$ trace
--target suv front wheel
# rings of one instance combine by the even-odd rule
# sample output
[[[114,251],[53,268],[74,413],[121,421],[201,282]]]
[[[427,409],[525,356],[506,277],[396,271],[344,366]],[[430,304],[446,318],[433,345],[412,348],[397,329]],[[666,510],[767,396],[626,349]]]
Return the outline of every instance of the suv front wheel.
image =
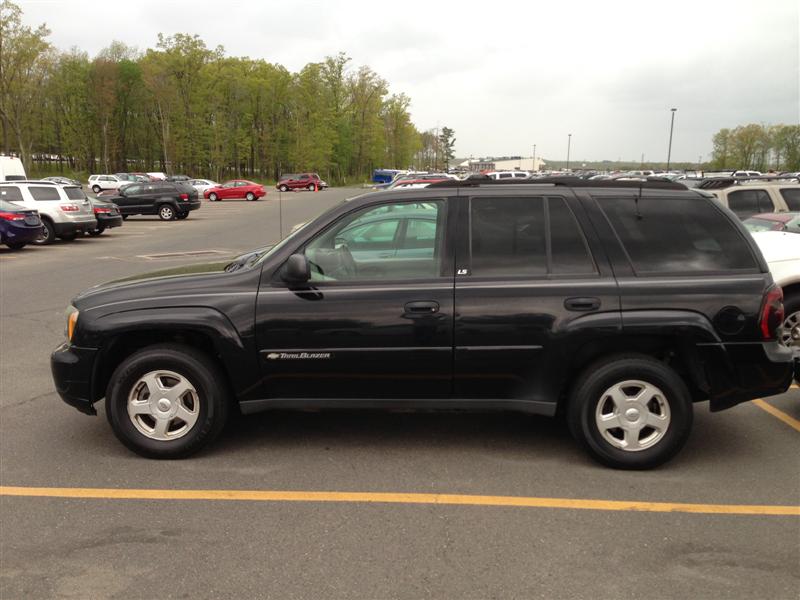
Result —
[[[693,408],[689,392],[684,382],[672,368],[653,358],[635,355],[615,357],[594,365],[587,369],[577,382],[570,397],[567,415],[569,427],[573,435],[595,459],[608,466],[624,469],[645,469],[657,466],[672,458],[684,445],[690,433],[693,419]]]
[[[117,438],[129,449],[145,457],[165,459],[180,458],[193,454],[212,441],[221,431],[227,419],[229,400],[223,377],[218,368],[206,355],[189,347],[176,344],[165,344],[148,347],[135,353],[122,362],[115,370],[108,385],[106,396],[107,418]]]

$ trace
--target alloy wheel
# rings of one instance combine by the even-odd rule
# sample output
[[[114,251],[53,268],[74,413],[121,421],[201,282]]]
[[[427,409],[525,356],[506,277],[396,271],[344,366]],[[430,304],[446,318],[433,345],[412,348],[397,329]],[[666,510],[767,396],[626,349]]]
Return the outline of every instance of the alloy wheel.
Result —
[[[628,380],[613,385],[603,393],[595,411],[595,423],[603,439],[614,447],[625,451],[636,452],[652,447],[664,437],[670,425],[671,417],[669,404],[664,393],[657,387],[650,383],[638,380]]]
[[[194,386],[183,376],[173,371],[165,370],[147,372],[134,384],[128,396],[127,413],[134,427],[143,435],[153,440],[164,441],[179,439],[188,433],[198,421],[200,405],[200,398]]]

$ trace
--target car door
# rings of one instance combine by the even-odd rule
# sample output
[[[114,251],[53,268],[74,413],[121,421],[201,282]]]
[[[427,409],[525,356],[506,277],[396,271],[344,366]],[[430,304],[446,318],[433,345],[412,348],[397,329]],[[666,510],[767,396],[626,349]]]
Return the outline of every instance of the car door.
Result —
[[[591,235],[592,230],[578,201],[569,190],[525,191],[516,185],[505,189],[491,190],[492,194],[464,198],[459,227],[459,244],[456,250],[454,392],[456,397],[523,403],[534,412],[552,413],[566,368],[578,343],[591,343],[593,337],[617,331],[620,326],[619,299],[612,273]]]
[[[144,186],[140,184],[132,184],[119,191],[118,197],[114,198],[114,202],[119,206],[120,211],[123,215],[134,214],[138,214],[139,208],[137,203],[141,202],[140,197],[143,192]]]
[[[284,284],[277,275],[265,281],[263,275],[257,303],[256,333],[264,384],[264,394],[269,398],[311,398],[344,401],[348,399],[448,399],[451,392],[453,329],[453,263],[451,238],[454,221],[452,200],[441,198],[429,202],[437,225],[436,237],[430,241],[430,260],[418,262],[415,269],[385,267],[378,276],[374,269],[360,270],[365,265],[349,249],[339,234],[359,221],[367,221],[387,208],[402,210],[408,202],[393,202],[354,210],[341,217],[297,250],[307,256],[311,266],[312,278],[308,284],[295,289]]]
[[[222,185],[219,195],[220,198],[234,198],[236,193],[236,187],[238,184],[237,180],[236,181],[228,182]]]

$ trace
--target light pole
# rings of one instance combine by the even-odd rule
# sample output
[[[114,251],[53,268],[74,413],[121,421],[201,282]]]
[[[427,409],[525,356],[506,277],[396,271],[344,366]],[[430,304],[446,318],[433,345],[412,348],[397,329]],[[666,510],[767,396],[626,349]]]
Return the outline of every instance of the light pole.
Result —
[[[532,170],[534,171],[538,171],[538,169],[536,165],[536,144],[534,144],[533,147],[533,155]]]
[[[572,134],[568,132],[568,144],[567,155],[566,170],[569,171],[570,159],[571,138]]]
[[[673,134],[674,122],[675,114],[678,108],[671,108],[671,120],[669,140],[668,153],[667,164],[666,169],[668,173],[670,169],[671,155],[671,149]]]

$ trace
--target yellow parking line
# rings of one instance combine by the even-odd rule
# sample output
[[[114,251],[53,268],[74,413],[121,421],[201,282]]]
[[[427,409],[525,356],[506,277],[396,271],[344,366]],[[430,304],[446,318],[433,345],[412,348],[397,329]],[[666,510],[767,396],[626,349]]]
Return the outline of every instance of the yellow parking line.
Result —
[[[198,490],[34,487],[0,486],[0,496],[119,500],[184,500],[219,501],[365,503],[512,507],[577,509],[584,510],[649,512],[662,513],[689,513],[735,515],[800,516],[800,506],[679,503],[534,497],[471,495],[419,493],[383,493],[361,492],[239,490]]]
[[[757,400],[753,400],[752,403],[773,416],[777,418],[796,430],[800,432],[800,420],[797,419],[787,414],[761,399]]]

